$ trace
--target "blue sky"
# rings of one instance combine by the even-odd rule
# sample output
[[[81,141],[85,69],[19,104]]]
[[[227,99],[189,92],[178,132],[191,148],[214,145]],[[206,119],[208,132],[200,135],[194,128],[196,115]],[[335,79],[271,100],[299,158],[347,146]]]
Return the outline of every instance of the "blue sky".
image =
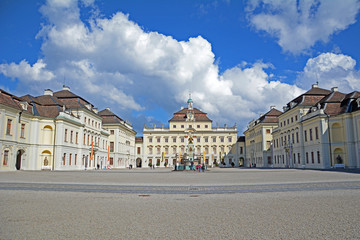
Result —
[[[0,88],[19,96],[30,94],[36,96],[43,94],[44,89],[61,90],[63,84],[70,86],[71,91],[83,97],[100,109],[108,107],[119,116],[132,122],[139,136],[144,125],[166,124],[174,112],[185,106],[190,91],[194,102],[194,106],[206,112],[214,123],[233,125],[236,121],[240,134],[244,131],[249,121],[268,111],[270,106],[275,105],[280,111],[287,102],[308,89],[317,81],[322,88],[338,87],[341,92],[360,90],[360,72],[359,68],[360,52],[359,42],[360,30],[359,16],[360,2],[351,0],[275,1],[262,0],[246,1],[222,0],[207,1],[179,0],[167,1],[121,0],[117,1],[69,0],[34,1],[18,0],[1,0],[0,7]]]

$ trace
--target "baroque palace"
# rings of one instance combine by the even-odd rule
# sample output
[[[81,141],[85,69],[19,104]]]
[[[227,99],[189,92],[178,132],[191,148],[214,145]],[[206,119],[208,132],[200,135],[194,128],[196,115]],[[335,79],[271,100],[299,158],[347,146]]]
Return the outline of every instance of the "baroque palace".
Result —
[[[0,139],[1,159],[0,170],[82,170],[109,167],[127,167],[135,162],[135,137],[136,133],[132,128],[131,124],[123,120],[108,109],[99,112],[91,103],[71,92],[69,87],[64,86],[62,91],[54,92],[50,89],[44,90],[44,95],[36,97],[29,95],[17,97],[0,89]]]
[[[250,122],[248,129],[244,132],[246,141],[246,166],[272,167],[289,168],[313,168],[317,169],[342,168],[360,168],[360,93],[356,91],[346,94],[342,93],[335,87],[330,90],[319,88],[318,84],[314,84],[310,90],[292,100],[283,107],[283,112],[273,109],[255,121]]]
[[[35,97],[30,95],[18,97],[0,89],[0,147],[1,153],[0,170],[81,170],[101,168],[154,167],[179,167],[185,169],[201,164],[210,167],[261,167],[326,169],[333,168],[360,168],[360,93],[356,91],[346,94],[339,92],[337,88],[323,89],[314,84],[311,89],[286,104],[281,111],[272,106],[269,111],[249,123],[244,135],[239,138],[236,123],[233,127],[213,125],[207,114],[194,107],[190,96],[186,107],[174,113],[167,126],[144,126],[142,137],[135,137],[136,133],[129,122],[122,119],[107,108],[99,112],[93,105],[83,98],[72,93],[65,85],[61,91],[55,92],[48,89],[44,91],[44,95]]]
[[[196,108],[193,108],[193,102],[190,96],[187,102],[188,106],[175,113],[169,121],[169,127],[157,127],[156,125],[152,128],[145,125],[143,131],[143,137],[137,139],[136,143],[137,149],[137,167],[142,166],[174,166],[177,164],[185,168],[191,164],[197,165],[204,164],[211,167],[215,165],[234,165],[239,166],[239,160],[237,148],[235,147],[238,140],[236,123],[234,127],[227,127],[225,124],[224,127],[212,127],[212,120],[208,118],[207,114]]]

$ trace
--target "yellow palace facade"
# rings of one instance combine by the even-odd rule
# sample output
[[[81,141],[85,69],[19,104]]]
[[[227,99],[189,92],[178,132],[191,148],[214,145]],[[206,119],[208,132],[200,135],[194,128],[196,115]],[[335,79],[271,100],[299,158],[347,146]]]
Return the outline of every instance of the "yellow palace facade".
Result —
[[[207,114],[196,108],[193,108],[193,102],[190,97],[187,102],[188,106],[175,113],[169,121],[168,128],[163,125],[160,127],[155,126],[151,128],[145,125],[143,131],[143,138],[138,140],[136,144],[137,150],[137,166],[148,167],[152,166],[163,167],[172,167],[178,164],[185,164],[186,158],[189,151],[193,153],[194,158],[193,160],[194,164],[204,164],[210,167],[217,165],[234,163],[237,167],[239,164],[239,160],[236,155],[230,154],[237,141],[237,129],[236,124],[232,127],[227,127],[225,124],[224,127],[212,127],[212,120],[207,117]]]

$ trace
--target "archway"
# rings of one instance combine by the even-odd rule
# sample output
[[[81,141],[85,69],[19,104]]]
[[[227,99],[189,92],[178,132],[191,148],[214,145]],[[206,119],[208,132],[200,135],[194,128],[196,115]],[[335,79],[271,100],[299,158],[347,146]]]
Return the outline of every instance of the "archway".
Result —
[[[21,164],[22,156],[24,152],[24,150],[19,150],[17,151],[16,164],[16,169],[19,170],[21,169]]]
[[[344,152],[342,148],[336,148],[333,153],[334,160],[334,164],[346,164],[346,161]]]
[[[47,150],[46,150],[41,153],[41,163],[42,169],[51,169],[51,152]]]
[[[239,167],[243,167],[244,165],[244,159],[245,158],[241,157],[239,159]]]
[[[142,162],[141,158],[137,158],[136,161],[136,166],[137,168],[141,168],[142,166]]]

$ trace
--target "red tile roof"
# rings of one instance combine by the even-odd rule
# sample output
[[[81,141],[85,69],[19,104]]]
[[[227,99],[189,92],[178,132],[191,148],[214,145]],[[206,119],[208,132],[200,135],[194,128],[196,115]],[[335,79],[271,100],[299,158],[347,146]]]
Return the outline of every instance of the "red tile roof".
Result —
[[[186,121],[187,116],[186,115],[188,111],[188,108],[185,108],[181,110],[173,114],[175,115],[168,121]],[[196,108],[193,109],[195,121],[201,122],[202,121],[208,121],[212,122],[212,120],[207,117],[207,113],[205,113]]]

